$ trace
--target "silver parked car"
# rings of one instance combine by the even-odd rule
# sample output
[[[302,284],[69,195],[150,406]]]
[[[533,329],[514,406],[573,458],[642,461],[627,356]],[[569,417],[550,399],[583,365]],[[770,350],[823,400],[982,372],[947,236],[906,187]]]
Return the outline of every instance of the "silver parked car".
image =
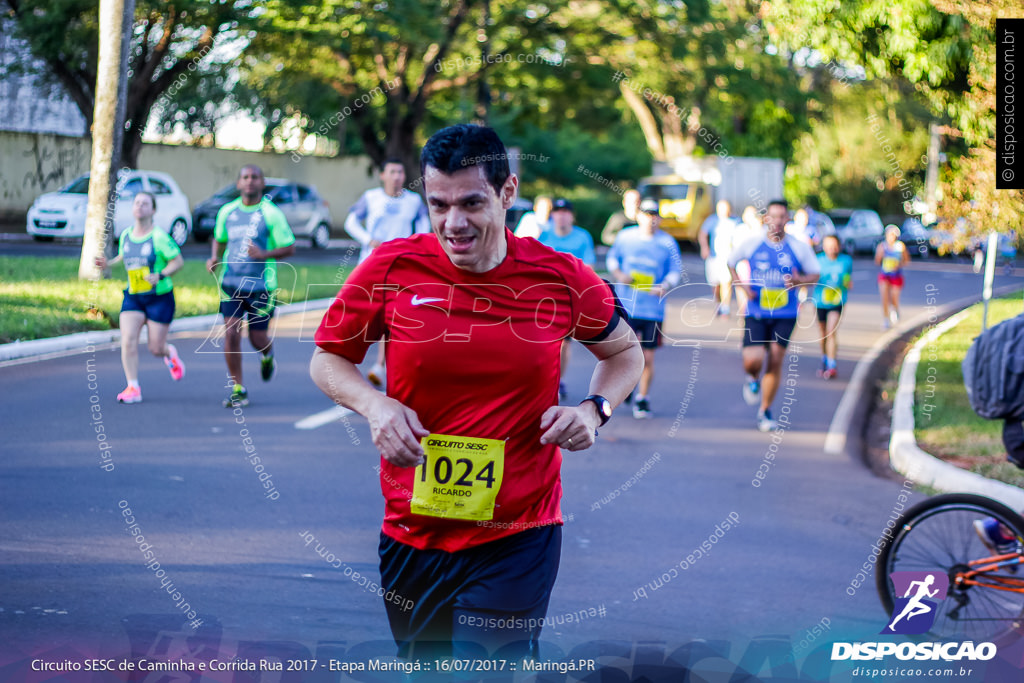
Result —
[[[326,248],[330,239],[331,221],[329,206],[313,186],[278,178],[265,178],[265,196],[282,210],[295,236],[309,238],[315,248]],[[193,215],[194,234],[197,241],[206,241],[214,232],[217,213],[221,207],[239,196],[237,188],[233,184],[225,187],[196,206]]]
[[[837,209],[827,212],[833,223],[842,248],[846,253],[853,255],[859,252],[864,253],[873,253],[877,246],[884,238],[884,225],[878,213],[868,209]]]
[[[126,170],[119,174],[118,184],[120,188],[115,207],[114,224],[114,239],[134,224],[131,206],[135,195],[143,191],[150,192],[155,196],[157,209],[153,219],[156,226],[169,233],[179,246],[187,240],[192,225],[188,199],[170,175],[160,172],[141,170]],[[51,240],[55,237],[82,237],[85,231],[86,209],[88,201],[89,175],[85,174],[77,178],[62,189],[39,196],[28,210],[26,230],[37,240]]]

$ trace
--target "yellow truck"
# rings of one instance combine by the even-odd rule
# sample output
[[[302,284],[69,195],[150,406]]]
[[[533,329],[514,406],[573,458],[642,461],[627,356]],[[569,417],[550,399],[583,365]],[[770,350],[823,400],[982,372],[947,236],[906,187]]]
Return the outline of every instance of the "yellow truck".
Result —
[[[704,219],[714,211],[712,196],[713,186],[701,182],[687,181],[680,176],[667,175],[644,178],[639,182],[637,188],[643,198],[655,198],[659,203],[659,211],[661,218],[661,229],[679,241],[690,241],[696,243],[699,229]]]
[[[739,216],[747,205],[752,205],[759,211],[764,211],[769,200],[783,197],[784,162],[780,159],[752,157],[724,157],[713,156],[700,158],[678,158],[669,166],[675,174],[655,175],[642,179],[637,187],[643,198],[652,197],[659,201],[662,229],[679,241],[688,241],[696,244],[699,229],[705,218],[714,212],[716,202],[721,199],[729,200],[734,215]]]

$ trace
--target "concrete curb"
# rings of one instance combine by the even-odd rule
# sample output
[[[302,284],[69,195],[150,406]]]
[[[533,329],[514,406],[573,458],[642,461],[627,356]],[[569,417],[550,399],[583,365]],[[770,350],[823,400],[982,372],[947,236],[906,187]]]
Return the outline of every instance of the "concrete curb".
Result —
[[[966,317],[966,311],[961,311],[930,330],[907,353],[900,371],[898,389],[894,400],[889,452],[893,468],[917,483],[928,485],[941,491],[974,493],[994,499],[1016,510],[1024,510],[1024,491],[1017,487],[993,480],[944,462],[919,448],[914,438],[914,398],[916,383],[916,373],[923,348],[932,343]]]
[[[869,350],[857,363],[831,422],[825,441],[824,452],[831,455],[846,455],[859,461],[863,450],[863,433],[866,419],[872,404],[871,393],[874,383],[883,377],[888,368],[882,357],[891,344],[908,340],[925,328],[938,322],[969,306],[982,301],[980,294],[963,298],[931,310],[927,309],[904,324],[889,331],[875,342]],[[994,291],[993,296],[1001,296],[1021,291],[1020,285],[1009,285]]]
[[[0,345],[0,363],[38,356],[45,356],[83,349],[87,347],[119,342],[120,338],[120,330],[105,330],[71,334],[59,337],[11,343]],[[220,313],[176,319],[170,325],[170,333],[210,329],[221,321]],[[280,306],[276,309],[280,315],[328,308],[334,298],[324,298]],[[145,327],[141,338],[145,340]]]

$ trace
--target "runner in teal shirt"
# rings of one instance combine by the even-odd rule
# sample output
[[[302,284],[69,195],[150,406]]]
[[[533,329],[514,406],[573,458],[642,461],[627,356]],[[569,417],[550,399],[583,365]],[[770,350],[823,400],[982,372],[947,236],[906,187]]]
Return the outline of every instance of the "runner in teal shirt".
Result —
[[[838,327],[852,282],[853,261],[849,255],[840,253],[840,244],[836,235],[827,235],[823,242],[823,252],[818,255],[820,273],[814,296],[821,335],[822,365],[818,374],[826,379],[833,379],[837,375]]]

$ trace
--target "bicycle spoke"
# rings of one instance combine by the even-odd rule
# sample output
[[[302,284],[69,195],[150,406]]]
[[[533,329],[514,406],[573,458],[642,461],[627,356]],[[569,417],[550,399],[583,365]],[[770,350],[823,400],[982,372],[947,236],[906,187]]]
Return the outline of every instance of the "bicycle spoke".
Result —
[[[909,511],[896,527],[896,535],[884,551],[877,569],[876,583],[885,604],[890,607],[895,597],[888,573],[906,571],[950,571],[955,567],[967,567],[969,562],[989,557],[992,553],[983,544],[974,527],[977,520],[993,517],[1019,534],[1024,532],[1024,521],[1004,507],[980,497],[966,494],[952,494],[938,497]],[[998,585],[950,586],[948,597],[939,603],[930,635],[944,639],[969,638],[980,641],[998,639],[1011,634],[1024,617],[1024,594],[1007,590]],[[1012,576],[1013,572],[1004,569],[980,573],[977,577],[980,581],[1000,576]],[[956,619],[950,616],[955,611]]]

